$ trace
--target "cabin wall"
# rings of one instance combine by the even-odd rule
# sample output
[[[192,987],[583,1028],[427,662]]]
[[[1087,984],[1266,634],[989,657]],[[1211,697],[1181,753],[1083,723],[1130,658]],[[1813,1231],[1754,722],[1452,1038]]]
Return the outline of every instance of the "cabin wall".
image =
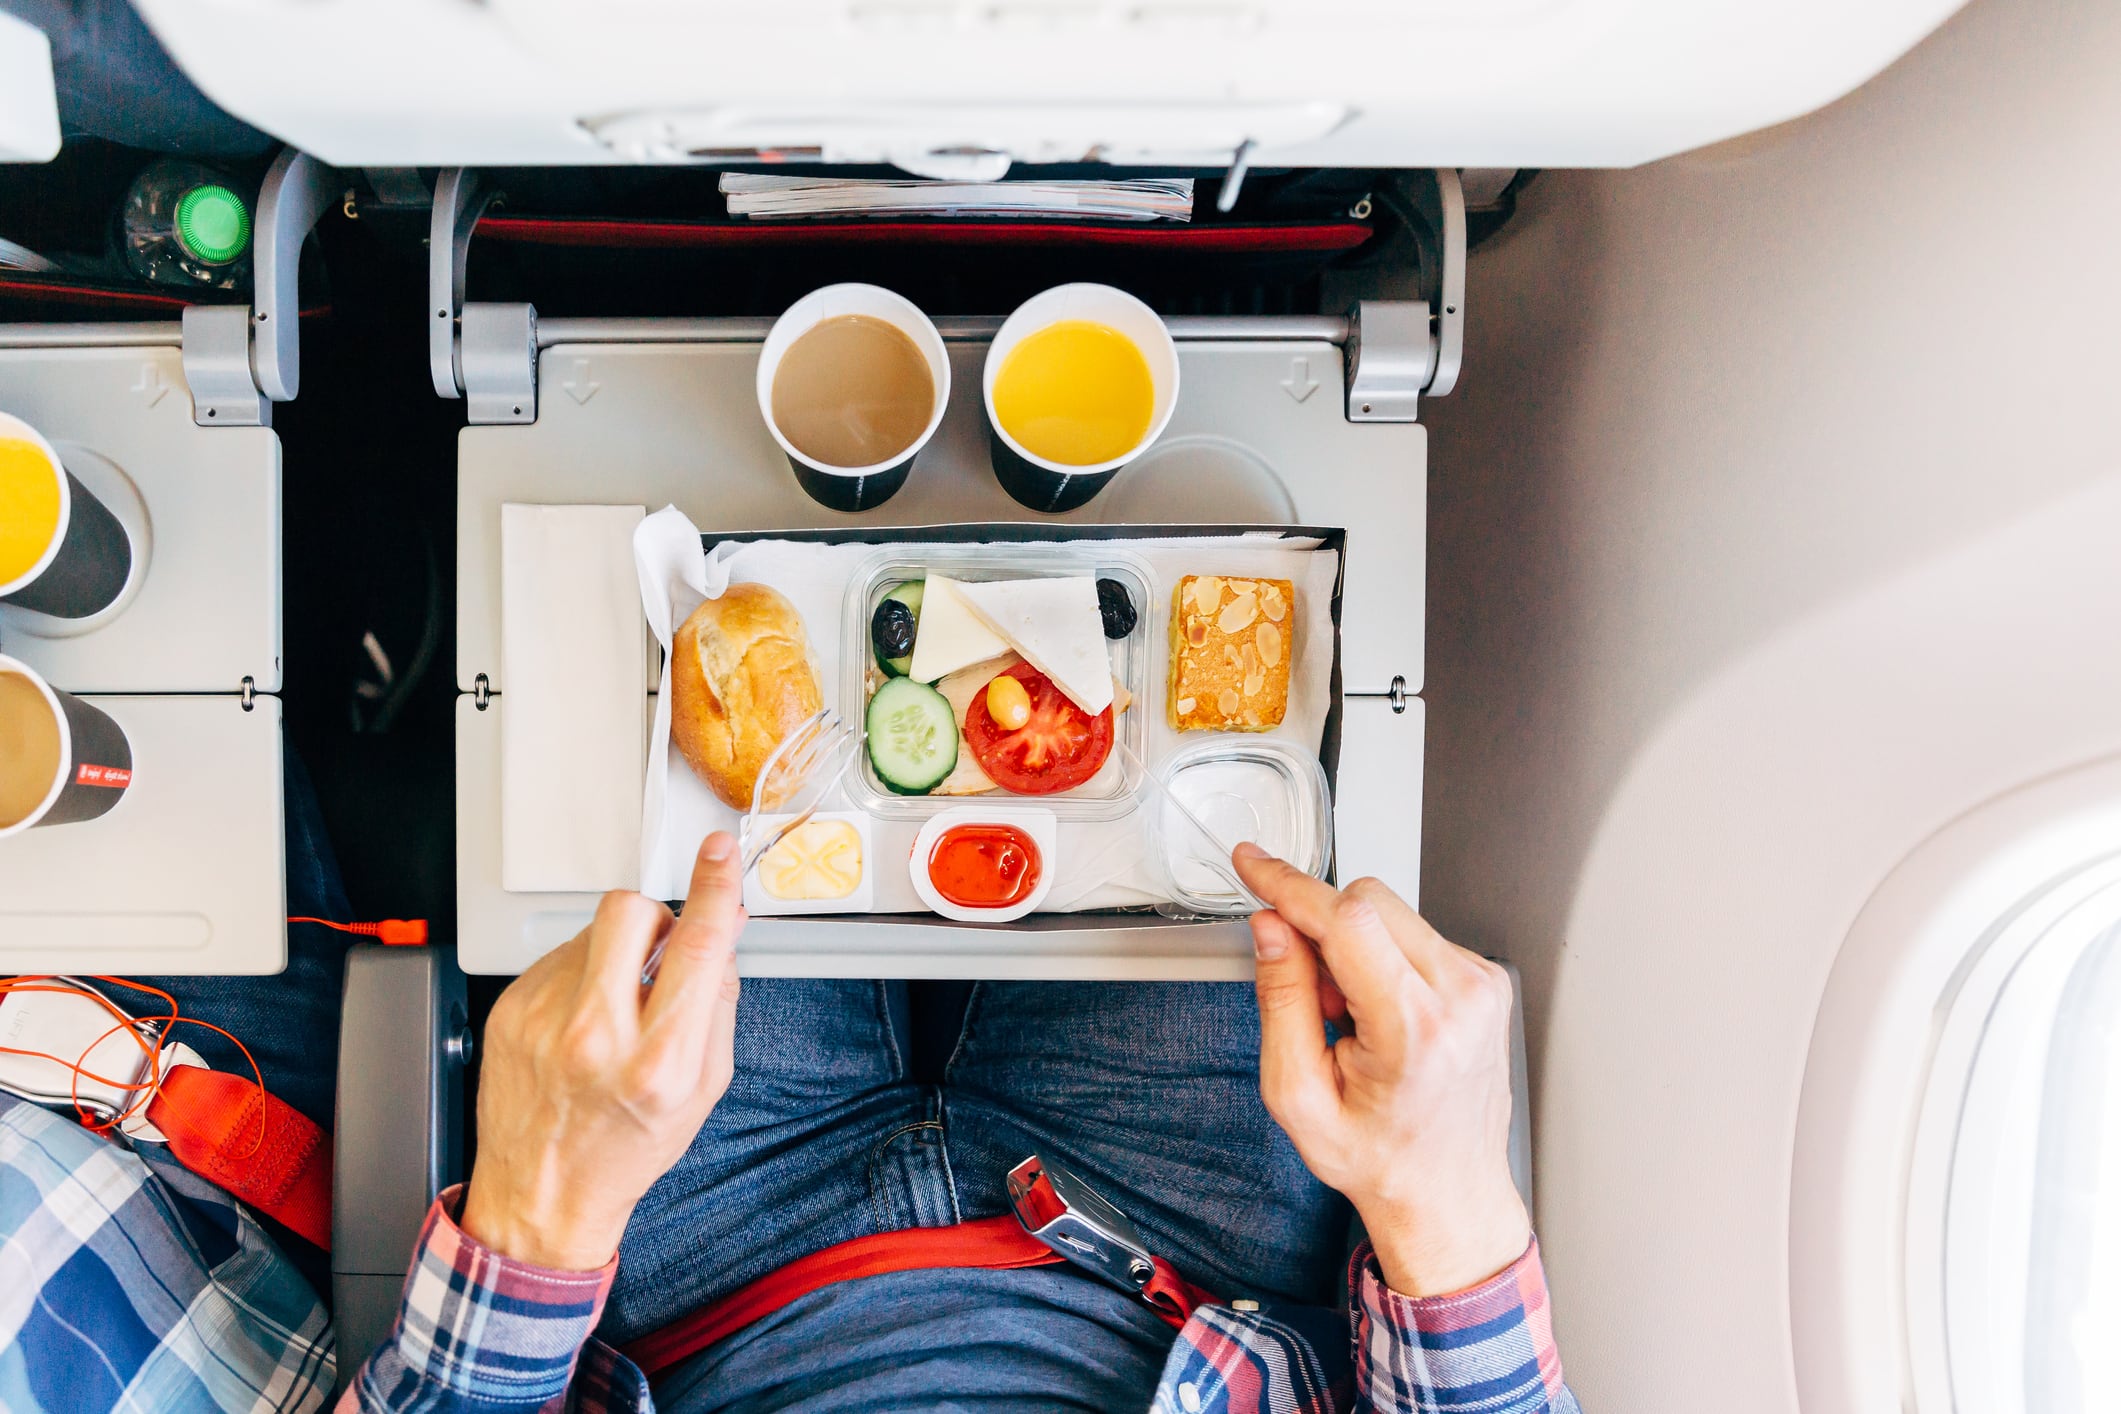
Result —
[[[1424,410],[1433,430],[1424,908],[1445,932],[1524,968],[1532,1032],[1539,1211],[1565,1362],[1589,1409],[1794,1411],[1788,1280],[1790,1151],[1810,1029],[1838,946],[1875,885],[1917,842],[1983,800],[2121,745],[2121,83],[2121,8],[2050,0],[1979,0],[1887,72],[1829,109],[1748,139],[1627,172],[1546,173],[1526,192],[1515,222],[1470,261],[1465,372],[1459,391]]]

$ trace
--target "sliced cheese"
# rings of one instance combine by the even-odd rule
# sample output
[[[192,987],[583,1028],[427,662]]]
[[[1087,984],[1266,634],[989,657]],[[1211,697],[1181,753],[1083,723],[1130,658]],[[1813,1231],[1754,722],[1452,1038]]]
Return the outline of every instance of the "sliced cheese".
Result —
[[[1103,632],[1095,581],[1087,576],[959,584],[956,588],[967,608],[1050,680],[1077,706],[1094,717],[1113,703],[1113,673]]]
[[[932,683],[959,669],[1004,654],[1010,646],[969,611],[961,597],[964,584],[940,575],[927,575],[909,676],[918,682]]]

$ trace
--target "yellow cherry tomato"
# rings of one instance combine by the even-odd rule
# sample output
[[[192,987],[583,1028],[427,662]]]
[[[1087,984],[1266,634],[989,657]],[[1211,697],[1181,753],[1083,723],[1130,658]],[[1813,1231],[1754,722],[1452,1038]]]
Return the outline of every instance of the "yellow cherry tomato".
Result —
[[[995,723],[1005,731],[1014,731],[1023,728],[1030,720],[1032,708],[1028,691],[1018,679],[1008,674],[1002,674],[989,682],[986,689],[987,708]]]

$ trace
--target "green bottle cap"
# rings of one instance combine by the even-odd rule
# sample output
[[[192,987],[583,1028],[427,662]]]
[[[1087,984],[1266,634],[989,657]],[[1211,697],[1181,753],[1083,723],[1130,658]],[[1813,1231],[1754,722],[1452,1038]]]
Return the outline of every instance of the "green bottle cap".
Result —
[[[239,195],[219,184],[203,184],[186,190],[178,201],[175,214],[176,233],[181,246],[195,258],[208,264],[225,264],[239,257],[248,246],[250,235],[250,216]]]

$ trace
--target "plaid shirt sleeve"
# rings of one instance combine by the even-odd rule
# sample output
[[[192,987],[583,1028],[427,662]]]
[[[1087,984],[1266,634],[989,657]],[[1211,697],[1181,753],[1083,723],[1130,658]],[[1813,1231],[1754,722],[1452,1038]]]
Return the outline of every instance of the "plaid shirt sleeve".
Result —
[[[1514,1265],[1473,1290],[1419,1301],[1390,1291],[1367,1242],[1352,1255],[1350,1274],[1351,1308],[1345,1317],[1315,1307],[1204,1306],[1194,1311],[1168,1357],[1151,1414],[1580,1414],[1576,1399],[1565,1387],[1551,1329],[1544,1276],[1535,1242]],[[1352,1326],[1352,1367],[1347,1342]]]
[[[1544,1273],[1536,1239],[1513,1265],[1478,1287],[1446,1296],[1415,1300],[1390,1290],[1369,1244],[1361,1245],[1351,1258],[1349,1319],[1353,1330],[1357,1409],[1422,1414],[1578,1414],[1580,1406],[1565,1385],[1554,1336]]]
[[[28,1102],[0,1093],[0,1409],[224,1411],[233,1414],[318,1410],[326,1403],[336,1375],[332,1333],[322,1304],[250,1215],[219,1189],[154,1155],[154,1145],[134,1151]]]
[[[590,1335],[610,1290],[617,1259],[594,1272],[555,1271],[507,1258],[482,1246],[456,1226],[464,1191],[460,1185],[443,1193],[428,1214],[391,1336],[368,1360],[340,1403],[338,1414],[437,1414],[475,1410],[482,1414],[566,1410],[589,1414],[652,1414],[653,1402],[639,1369]]]

